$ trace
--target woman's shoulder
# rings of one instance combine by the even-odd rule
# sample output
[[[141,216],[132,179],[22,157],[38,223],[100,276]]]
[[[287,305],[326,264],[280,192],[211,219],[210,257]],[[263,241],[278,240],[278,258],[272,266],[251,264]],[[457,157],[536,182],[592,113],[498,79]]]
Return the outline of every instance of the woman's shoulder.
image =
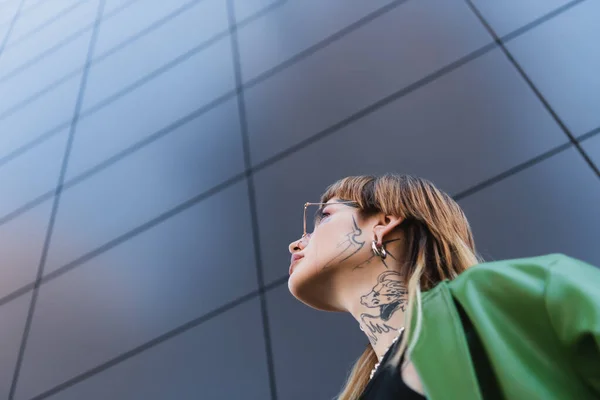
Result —
[[[508,295],[513,294],[521,296],[531,295],[536,296],[544,294],[549,283],[560,285],[564,281],[577,281],[582,282],[589,280],[600,283],[600,269],[580,260],[561,253],[553,253],[539,256],[486,262],[473,266],[453,280],[447,283],[448,287],[453,294],[484,292],[487,297],[496,294],[504,298]]]
[[[485,280],[493,278],[512,279],[516,280],[537,278],[546,279],[550,273],[568,273],[581,270],[597,272],[599,269],[583,261],[561,253],[553,253],[551,254],[521,258],[490,261],[477,264],[461,274],[455,281],[459,282],[467,280]]]
[[[507,268],[520,269],[542,268],[546,268],[550,267],[561,260],[570,259],[572,258],[562,253],[553,253],[549,254],[529,257],[516,258],[499,260],[495,260],[483,262],[468,269],[467,272],[479,270],[494,270],[498,269],[502,270]]]

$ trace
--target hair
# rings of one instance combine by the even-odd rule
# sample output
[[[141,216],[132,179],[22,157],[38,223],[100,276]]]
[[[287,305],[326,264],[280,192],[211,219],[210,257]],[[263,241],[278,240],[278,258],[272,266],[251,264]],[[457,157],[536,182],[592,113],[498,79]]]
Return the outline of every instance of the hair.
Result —
[[[436,187],[428,180],[408,175],[386,174],[382,176],[353,176],[344,178],[329,186],[320,199],[324,203],[334,197],[358,203],[359,215],[366,216],[381,212],[403,218],[402,222],[397,229],[402,230],[405,238],[406,264],[401,273],[403,281],[408,283],[408,308],[405,317],[405,329],[398,351],[391,360],[397,366],[403,351],[407,351],[407,361],[420,333],[422,316],[421,311],[421,292],[429,290],[442,281],[453,279],[470,267],[480,263],[484,260],[477,255],[471,229],[464,213],[458,204],[448,195]],[[350,372],[344,387],[338,396],[337,400],[357,400],[369,381],[371,371],[378,360],[370,342],[362,355],[358,358]],[[415,308],[417,313],[414,331],[412,327],[413,315]],[[411,344],[407,344],[412,333]]]

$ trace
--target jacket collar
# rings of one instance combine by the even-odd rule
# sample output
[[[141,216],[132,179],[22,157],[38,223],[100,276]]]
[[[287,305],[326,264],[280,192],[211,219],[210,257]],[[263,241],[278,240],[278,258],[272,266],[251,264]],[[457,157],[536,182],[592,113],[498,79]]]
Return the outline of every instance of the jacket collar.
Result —
[[[449,289],[447,281],[443,281],[434,288],[422,294],[422,325],[421,332],[411,356],[412,361],[421,379],[428,399],[447,399],[450,389],[452,392],[452,397],[467,400],[481,400],[482,398],[472,362],[469,353],[468,346],[460,318]],[[415,326],[416,316],[411,326]]]

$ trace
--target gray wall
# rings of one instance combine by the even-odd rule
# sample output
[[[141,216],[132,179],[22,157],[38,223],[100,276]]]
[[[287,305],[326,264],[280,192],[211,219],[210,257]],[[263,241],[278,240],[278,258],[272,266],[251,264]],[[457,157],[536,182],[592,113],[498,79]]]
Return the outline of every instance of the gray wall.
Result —
[[[316,200],[327,184],[349,174],[400,172],[427,177],[456,198],[468,213],[480,251],[490,260],[561,252],[600,266],[600,185],[598,167],[600,163],[600,1],[522,0],[326,0],[0,0],[0,399],[330,399],[337,393],[349,368],[368,341],[348,315],[317,312],[297,302],[287,291],[288,243],[300,236],[302,203]]]

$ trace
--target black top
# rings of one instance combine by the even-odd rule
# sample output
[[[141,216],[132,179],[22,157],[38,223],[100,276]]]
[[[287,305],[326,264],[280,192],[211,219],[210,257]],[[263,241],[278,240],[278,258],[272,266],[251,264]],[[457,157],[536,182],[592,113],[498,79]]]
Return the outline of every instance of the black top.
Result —
[[[400,362],[398,366],[394,367],[390,364],[389,360],[398,350],[403,334],[401,334],[386,353],[383,358],[377,370],[361,395],[360,400],[395,400],[399,399],[408,400],[421,400],[426,398],[408,387],[400,376],[400,367],[404,359],[404,354],[402,354]]]

